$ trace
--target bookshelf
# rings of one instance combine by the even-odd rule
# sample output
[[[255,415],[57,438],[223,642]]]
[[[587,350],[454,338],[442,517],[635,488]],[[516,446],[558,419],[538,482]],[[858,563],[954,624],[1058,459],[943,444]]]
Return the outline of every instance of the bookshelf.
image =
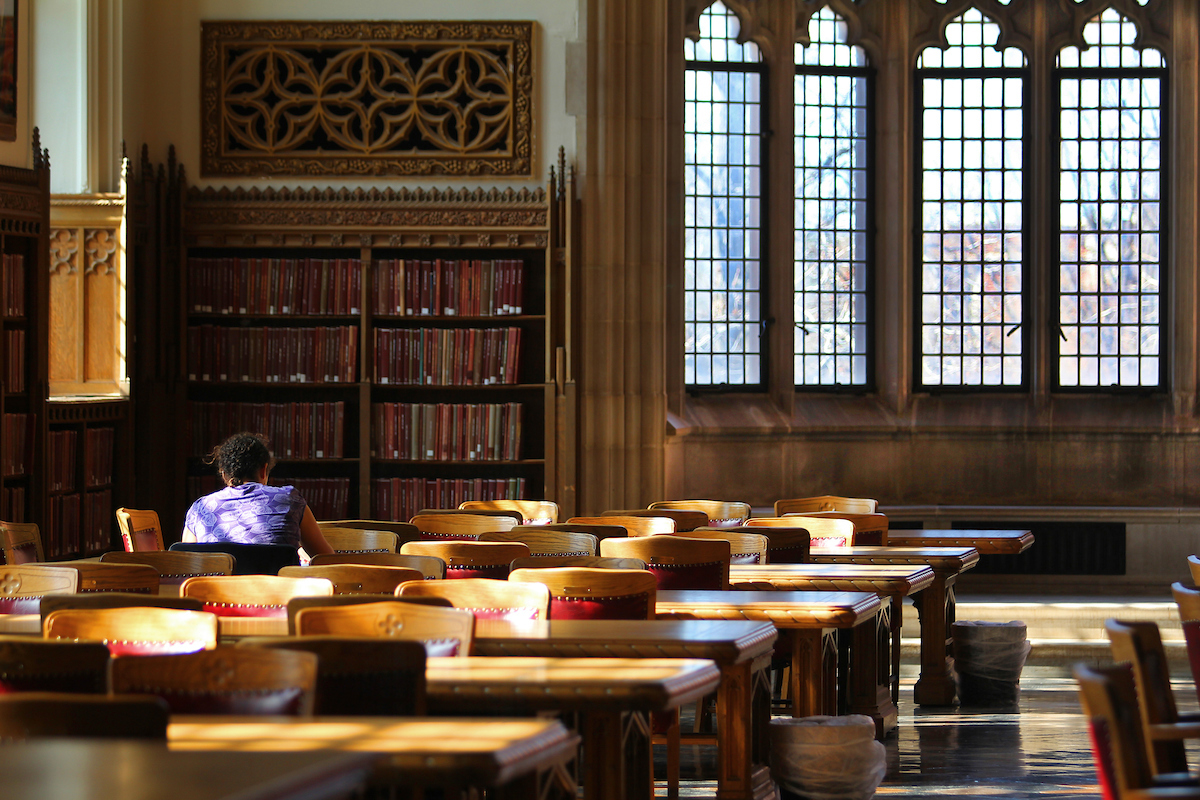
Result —
[[[48,342],[49,194],[49,156],[41,148],[37,129],[33,134],[33,169],[0,166],[0,309],[2,316],[3,345],[0,350],[0,518],[7,521],[44,523],[44,465],[40,456],[44,451],[46,416]]]
[[[137,416],[139,442],[164,425],[179,432],[177,444],[157,443],[146,459],[163,465],[149,494],[176,498],[167,518],[180,521],[193,498],[218,486],[201,457],[230,432],[249,430],[268,434],[278,461],[271,481],[296,483],[320,518],[406,519],[421,508],[494,497],[546,498],[569,503],[574,484],[574,434],[565,416],[575,398],[569,370],[572,184],[562,157],[544,189],[381,190],[189,189],[183,170],[172,161],[157,169],[144,155],[129,207],[135,242],[134,283],[147,289],[135,302],[173,309],[157,330],[146,329],[132,358],[135,393],[153,399]],[[151,280],[137,281],[138,269],[154,272]]]

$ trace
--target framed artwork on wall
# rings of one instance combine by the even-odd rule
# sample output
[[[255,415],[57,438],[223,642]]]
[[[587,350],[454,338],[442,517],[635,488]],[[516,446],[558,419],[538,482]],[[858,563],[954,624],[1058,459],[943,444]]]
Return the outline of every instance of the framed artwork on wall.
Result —
[[[0,141],[16,141],[17,105],[17,45],[18,41],[17,8],[18,0],[0,0]]]

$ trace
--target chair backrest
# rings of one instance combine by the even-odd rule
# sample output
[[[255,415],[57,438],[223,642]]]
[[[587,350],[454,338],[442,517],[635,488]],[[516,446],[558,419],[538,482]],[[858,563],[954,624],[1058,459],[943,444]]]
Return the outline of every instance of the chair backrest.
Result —
[[[1194,555],[1189,555],[1187,559],[1193,585],[1200,585],[1200,556]]]
[[[204,603],[205,610],[225,617],[265,617],[286,618],[286,605],[289,599],[300,596],[327,596],[333,594],[333,584],[325,578],[304,578],[258,575],[228,576],[190,578],[182,583],[179,596],[196,598]]]
[[[296,616],[297,635],[367,636],[392,638],[423,642],[429,656],[470,656],[474,633],[475,617],[470,611],[395,601],[340,606],[322,606],[303,609]]]
[[[435,557],[386,553],[364,553],[358,554],[337,553],[314,555],[310,561],[310,566],[325,566],[341,564],[358,564],[374,566],[406,567],[421,572],[426,579],[441,579],[445,577],[446,564],[443,560]]]
[[[824,512],[809,512],[805,514],[785,514],[784,519],[799,517],[809,520],[816,518],[845,519],[854,523],[856,532],[856,544],[867,545],[887,546],[888,521],[886,515],[879,513],[859,514],[855,513],[832,511]]]
[[[377,566],[354,564],[339,564],[302,567],[284,567],[279,573],[281,577],[298,578],[325,578],[333,584],[333,594],[392,594],[398,585],[407,581],[421,581],[426,578],[421,572],[407,567]]]
[[[800,528],[807,530],[809,534],[810,548],[821,547],[838,547],[853,546],[857,541],[855,524],[847,520],[799,515],[783,517],[753,518],[748,519],[745,528],[769,528],[774,527],[795,529]]]
[[[662,508],[658,509],[619,509],[603,511],[601,517],[667,517],[675,523],[675,532],[683,532],[708,525],[708,517],[705,512],[697,510],[681,510]],[[636,534],[630,532],[631,536]]]
[[[1146,741],[1149,746],[1147,755],[1154,773],[1186,772],[1188,768],[1184,746],[1180,739],[1166,740],[1152,740],[1150,733],[1154,725],[1170,725],[1179,721],[1179,714],[1170,685],[1169,667],[1158,626],[1155,622],[1133,621],[1120,621],[1110,618],[1105,624],[1114,662],[1126,662],[1132,665],[1135,685],[1140,701],[1139,705]]]
[[[522,516],[524,525],[533,525],[537,526],[558,523],[559,506],[552,501],[544,500],[504,500],[474,500],[461,502],[458,508],[466,510],[501,511],[518,511]]]
[[[595,536],[586,533],[563,531],[552,531],[541,528],[531,529],[527,526],[519,526],[509,531],[503,532],[492,532],[481,534],[478,541],[485,542],[522,542],[528,546],[531,556],[550,556],[554,555],[579,556],[593,556],[597,555],[598,541]]]
[[[146,607],[178,609],[196,611],[203,611],[203,603],[196,599],[167,595],[154,595],[139,593],[113,592],[99,592],[84,594],[50,595],[42,598],[39,610],[42,624],[52,612],[63,610],[87,610]]]
[[[362,638],[323,636],[242,639],[237,646],[306,651],[318,657],[314,714],[319,715],[380,716],[423,716],[426,712],[426,650],[421,642],[372,637]]]
[[[432,556],[442,559],[446,564],[446,578],[490,578],[503,579],[507,577],[512,560],[530,555],[529,546],[519,542],[434,541],[408,542],[402,548],[402,554]]]
[[[602,569],[646,570],[647,566],[644,561],[634,558],[617,558],[594,556],[532,556],[530,557],[514,559],[511,565],[511,570],[524,569],[538,569],[562,567],[578,567]]]
[[[770,542],[768,538],[762,534],[739,531],[733,531],[727,528],[715,530],[699,529],[686,532],[686,537],[693,539],[720,540],[729,542],[731,549],[731,564],[742,565],[764,564],[768,562],[768,557]]]
[[[723,539],[714,540],[698,539],[672,535],[608,539],[601,543],[601,556],[638,558],[646,562],[648,570],[656,577],[658,590],[727,590],[731,553],[731,543]]]
[[[612,525],[624,527],[628,537],[675,533],[676,529],[675,522],[672,518],[664,516],[613,516],[575,517],[568,520],[568,524],[589,525]],[[597,537],[602,539],[612,537]]]
[[[674,500],[672,501],[658,501],[650,504],[648,509],[655,510],[661,509],[670,510],[686,510],[703,512],[707,516],[706,527],[727,527],[741,525],[751,514],[751,506],[747,503],[732,501],[700,500]]]
[[[615,537],[623,538],[630,535],[628,529],[623,526],[614,524],[582,524],[574,522],[542,526],[540,530],[586,533],[593,536],[598,540]]]
[[[1131,664],[1120,664],[1104,667],[1088,667],[1082,664],[1075,667],[1074,676],[1079,686],[1081,703],[1088,725],[1102,796],[1106,800],[1117,800],[1130,792],[1151,786],[1154,779],[1147,753]]]
[[[16,565],[45,561],[39,527],[34,523],[20,523],[0,521],[0,550],[3,556],[3,564]]]
[[[126,552],[155,551],[165,550],[162,528],[157,511],[133,509],[122,507],[115,510],[116,517],[124,546]]]
[[[46,692],[103,693],[106,689],[106,673],[110,655],[107,647],[97,642],[73,642],[22,636],[0,637],[0,694],[35,691]]]
[[[0,614],[19,614],[38,613],[42,598],[50,595],[71,594],[78,592],[79,571],[65,567],[31,565],[0,566]]]
[[[0,696],[0,740],[8,741],[44,737],[155,739],[165,741],[170,710],[161,698],[151,696],[91,695],[38,691]]]
[[[109,668],[109,688],[112,693],[154,694],[167,701],[172,714],[312,715],[317,675],[317,656],[306,652],[247,647],[223,647],[216,649],[181,655],[112,659]]]
[[[509,530],[519,524],[517,519],[511,516],[497,516],[490,514],[462,512],[446,512],[444,513],[422,513],[415,516],[409,521],[420,530],[420,540],[475,540],[481,533]],[[400,552],[407,552],[402,547]]]
[[[181,543],[173,543],[168,549],[172,551],[211,553],[227,553],[234,558],[234,575],[277,575],[279,570],[286,566],[299,566],[298,550],[287,545],[258,545],[223,542],[215,543]]]
[[[323,528],[327,526],[344,529],[353,529],[390,532],[396,534],[398,543],[402,544],[407,541],[417,540],[420,536],[418,529],[410,523],[406,522],[379,520],[348,519],[323,521],[317,523]]]
[[[190,653],[215,647],[217,643],[217,619],[215,615],[201,611],[154,607],[122,607],[101,609],[66,609],[51,612],[43,622],[43,634],[46,639],[102,642],[113,655],[171,654]]]
[[[132,564],[148,565],[159,572],[159,586],[179,585],[189,577],[228,575],[234,574],[234,558],[226,553],[205,553],[158,550],[154,551],[123,552],[117,551],[103,554],[100,559],[101,563]]]
[[[703,531],[742,533],[746,533],[764,536],[767,540],[768,549],[766,563],[777,564],[808,563],[811,544],[811,535],[808,529],[801,527],[755,526],[743,525],[729,528],[703,528],[689,533],[690,536]],[[732,563],[738,563],[736,559]]]
[[[878,504],[876,500],[868,498],[855,498],[825,495],[809,497],[777,500],[774,506],[776,516],[782,516],[789,513],[797,513],[806,514],[812,512],[841,512],[857,514],[869,514],[876,513],[878,509]]]
[[[1198,694],[1200,698],[1200,591],[1188,587],[1181,583],[1177,582],[1172,584],[1172,592],[1177,605],[1185,640],[1189,663]]]
[[[295,617],[305,608],[327,607],[395,601],[400,600],[407,603],[430,605],[438,607],[451,608],[452,604],[443,598],[429,597],[415,597],[397,598],[393,592],[384,594],[354,594],[319,597],[299,597],[290,599],[287,604],[288,620],[288,636],[296,636]]]
[[[336,553],[396,553],[399,546],[399,538],[395,533],[388,531],[378,531],[336,527],[327,523],[319,525],[326,540]]]
[[[549,590],[543,585],[532,583],[523,583],[477,578],[446,581],[416,581],[400,585],[395,592],[398,597],[440,597],[449,600],[453,607],[473,612],[477,619],[531,620],[548,619],[550,597]]]
[[[510,574],[509,580],[515,582],[529,582],[545,584],[551,592],[550,619],[655,619],[657,581],[650,572],[641,570],[566,568],[520,569]]]
[[[156,569],[145,564],[104,562],[89,560],[54,562],[53,567],[64,567],[76,570],[79,576],[79,593],[108,592],[123,592],[149,594],[157,594],[160,584],[160,576]],[[38,569],[46,568],[39,565],[34,567]]]

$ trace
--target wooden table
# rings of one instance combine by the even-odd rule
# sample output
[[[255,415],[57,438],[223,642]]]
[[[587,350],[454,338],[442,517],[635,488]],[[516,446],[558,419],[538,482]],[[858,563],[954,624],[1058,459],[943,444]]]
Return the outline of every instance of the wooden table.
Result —
[[[589,620],[562,620],[523,622],[477,620],[474,647],[479,656],[507,656],[659,658],[700,658],[713,660],[721,674],[717,692],[717,737],[685,736],[689,743],[717,744],[718,750],[717,798],[743,800],[756,800],[774,795],[768,768],[770,702],[769,667],[777,635],[774,625],[766,622],[689,620],[627,621]]]
[[[877,564],[883,565],[926,564],[934,571],[934,581],[928,588],[913,595],[921,625],[921,670],[914,691],[916,703],[926,705],[951,705],[955,702],[956,690],[950,664],[950,634],[955,617],[955,599],[953,587],[959,574],[974,567],[978,563],[979,552],[971,547],[908,547],[890,546],[858,546],[846,548],[815,548],[810,551],[810,562],[817,563]]]
[[[1029,548],[1034,542],[1032,531],[1015,529],[1007,530],[963,530],[941,529],[917,529],[913,530],[890,530],[888,536],[888,545],[918,547],[973,547],[982,555],[1009,555],[1018,554]]]
[[[739,619],[771,621],[790,642],[792,665],[789,685],[793,716],[845,713],[865,713],[875,721],[878,735],[895,727],[898,713],[886,684],[879,684],[876,620],[883,607],[877,594],[855,592],[723,591],[676,590],[657,592],[656,613],[663,619]],[[850,631],[840,649],[834,631]]]
[[[368,754],[313,751],[286,753],[242,752],[171,752],[159,742],[149,741],[53,738],[5,744],[0,750],[0,772],[4,777],[0,796],[7,798],[108,798],[126,800],[315,800],[341,798],[364,783],[371,773],[373,757]]]
[[[665,659],[494,657],[474,656],[469,658],[434,657],[427,660],[426,679],[430,713],[469,713],[483,707],[499,713],[577,712],[583,741],[582,785],[587,799],[652,798],[654,794],[649,712],[671,712],[674,726],[678,727],[678,708],[716,690],[721,676],[713,661],[693,659]]]
[[[757,585],[776,590],[793,591],[842,591],[873,592],[888,600],[879,617],[879,661],[884,684],[890,687],[892,703],[899,703],[900,642],[904,597],[926,590],[931,586],[935,578],[932,568],[922,564],[884,565],[837,564],[833,563],[811,564],[733,565],[730,572],[730,585],[747,587]]]
[[[244,751],[271,752],[348,751],[367,754],[371,784],[407,788],[489,788],[503,798],[539,798],[539,783],[549,780],[565,780],[573,793],[574,784],[564,768],[575,756],[580,738],[554,719],[450,719],[363,717],[194,716],[174,715],[168,728],[168,743],[171,751]]]

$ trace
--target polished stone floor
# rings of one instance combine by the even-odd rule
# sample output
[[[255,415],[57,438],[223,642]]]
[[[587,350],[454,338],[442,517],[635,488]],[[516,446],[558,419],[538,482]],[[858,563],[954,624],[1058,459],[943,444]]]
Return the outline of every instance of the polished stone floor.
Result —
[[[911,678],[902,685],[899,729],[885,740],[889,770],[876,796],[890,800],[936,797],[992,798],[1007,800],[1100,798],[1087,736],[1074,685],[1065,670],[1045,668],[1023,676],[1020,702],[1016,712],[964,707],[929,710],[913,708]],[[683,797],[713,797],[712,753],[702,748],[684,746],[682,756],[684,771]],[[1191,682],[1177,681],[1174,688],[1181,710],[1195,710],[1197,697]],[[658,794],[665,797],[665,785],[659,784]]]

